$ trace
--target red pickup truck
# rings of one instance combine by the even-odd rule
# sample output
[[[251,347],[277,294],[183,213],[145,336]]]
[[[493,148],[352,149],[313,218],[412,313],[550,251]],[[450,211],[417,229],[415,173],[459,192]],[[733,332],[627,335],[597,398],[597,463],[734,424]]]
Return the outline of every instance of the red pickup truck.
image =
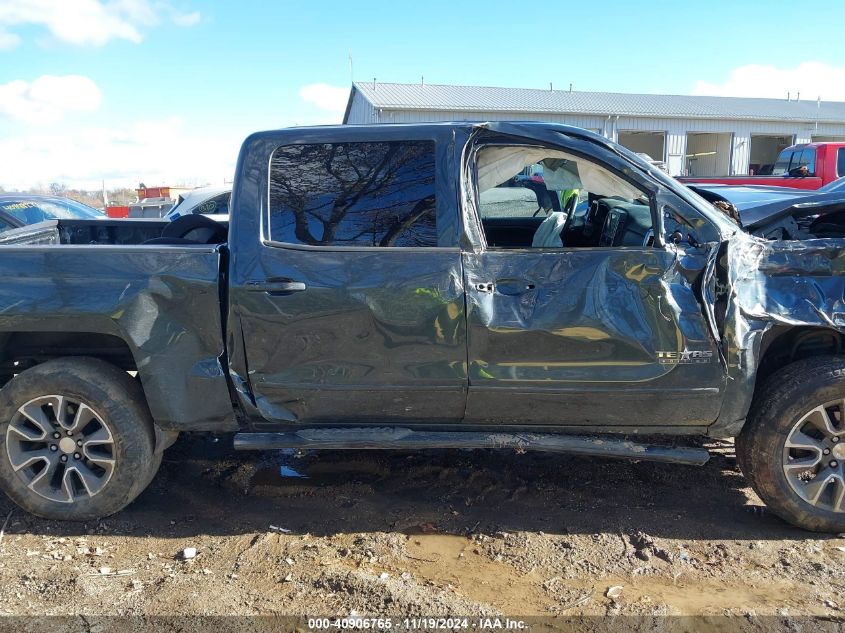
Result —
[[[775,162],[770,174],[749,176],[705,177],[681,177],[677,179],[685,183],[701,183],[739,185],[763,185],[815,190],[845,175],[845,142],[818,142],[790,146],[782,151]]]

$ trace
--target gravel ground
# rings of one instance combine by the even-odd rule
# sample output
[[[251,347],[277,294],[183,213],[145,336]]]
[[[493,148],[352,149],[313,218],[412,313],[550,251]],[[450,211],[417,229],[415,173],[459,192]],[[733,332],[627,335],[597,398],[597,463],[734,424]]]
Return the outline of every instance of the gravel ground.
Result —
[[[78,524],[44,521],[25,514],[4,498],[0,504],[0,522],[8,517],[0,542],[0,615],[241,615],[264,614],[321,615],[437,614],[546,616],[627,615],[654,618],[665,615],[727,616],[749,630],[769,630],[775,621],[790,629],[789,617],[811,615],[840,626],[845,612],[845,537],[809,533],[790,527],[766,512],[737,470],[731,443],[708,444],[715,455],[705,468],[490,451],[374,452],[320,452],[301,456],[232,452],[230,437],[195,436],[182,439],[166,453],[162,469],[147,491],[125,511],[98,523]]]

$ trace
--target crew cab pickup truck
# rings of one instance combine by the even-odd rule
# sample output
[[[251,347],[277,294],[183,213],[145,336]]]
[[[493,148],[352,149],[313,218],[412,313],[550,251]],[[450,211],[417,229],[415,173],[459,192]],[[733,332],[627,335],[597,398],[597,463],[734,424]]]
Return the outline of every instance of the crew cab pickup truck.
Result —
[[[685,436],[736,438],[737,463],[760,496],[781,518],[812,530],[845,531],[845,275],[845,218],[823,217],[825,239],[767,240],[744,231],[725,214],[634,154],[589,131],[553,124],[499,122],[303,128],[255,133],[244,142],[238,162],[228,225],[194,214],[169,223],[156,220],[59,220],[9,231],[0,240],[0,486],[21,507],[43,517],[80,520],[109,515],[129,504],[153,479],[164,451],[181,431],[231,432],[239,449],[352,449],[505,448],[701,465],[709,454]],[[515,176],[526,173],[546,189],[518,188]]]
[[[813,190],[828,184],[845,175],[845,142],[817,142],[791,146],[781,151],[769,174],[762,175],[714,177],[679,177],[680,182],[689,183],[741,185],[763,185]]]

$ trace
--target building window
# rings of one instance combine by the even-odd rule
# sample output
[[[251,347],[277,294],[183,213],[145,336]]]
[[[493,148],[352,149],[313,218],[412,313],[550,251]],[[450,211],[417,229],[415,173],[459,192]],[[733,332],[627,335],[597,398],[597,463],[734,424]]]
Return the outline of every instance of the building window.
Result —
[[[279,242],[317,246],[385,247],[437,247],[435,199],[435,166],[434,143],[430,141],[323,144],[291,145],[277,148],[271,159],[269,192],[270,238]]]

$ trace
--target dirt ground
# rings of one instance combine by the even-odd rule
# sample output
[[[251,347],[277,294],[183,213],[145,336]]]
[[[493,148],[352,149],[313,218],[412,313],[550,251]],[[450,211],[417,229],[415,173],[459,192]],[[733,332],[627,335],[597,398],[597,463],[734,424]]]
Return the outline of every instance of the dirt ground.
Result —
[[[845,538],[802,532],[767,513],[737,470],[731,443],[709,444],[715,455],[705,468],[493,451],[371,452],[321,452],[303,456],[232,452],[229,437],[196,436],[182,439],[166,453],[162,469],[147,491],[126,510],[100,523],[74,524],[38,520],[0,500],[0,522],[9,517],[0,541],[0,614],[166,615],[171,614],[424,615],[675,615],[730,616],[758,630],[773,619],[812,614],[840,624],[845,613]],[[184,549],[196,548],[196,556],[184,561]]]

